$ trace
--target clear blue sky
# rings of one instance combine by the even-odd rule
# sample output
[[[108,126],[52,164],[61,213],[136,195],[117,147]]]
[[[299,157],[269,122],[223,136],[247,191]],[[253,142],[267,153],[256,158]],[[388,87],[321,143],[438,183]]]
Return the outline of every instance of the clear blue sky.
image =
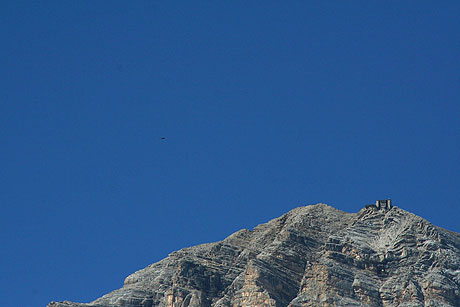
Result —
[[[45,306],[51,299],[87,302],[121,286],[125,276],[167,256],[174,249],[220,240],[240,228],[251,228],[301,205],[323,202],[348,212],[357,212],[366,204],[381,198],[392,198],[395,204],[442,227],[460,232],[459,184],[460,180],[460,1],[264,1],[13,1],[0,1],[1,72],[0,95],[0,220],[0,306],[5,307]]]

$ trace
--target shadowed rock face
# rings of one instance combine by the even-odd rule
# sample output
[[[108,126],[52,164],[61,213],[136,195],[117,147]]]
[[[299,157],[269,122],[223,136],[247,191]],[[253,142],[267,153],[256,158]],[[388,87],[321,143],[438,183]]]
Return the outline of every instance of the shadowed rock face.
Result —
[[[51,302],[48,307],[119,306],[133,307],[242,306],[406,306],[460,306],[460,235],[435,226],[423,219],[399,208],[384,209],[368,206],[357,213],[346,213],[323,204],[295,208],[286,214],[252,230],[240,230],[222,241],[183,249],[172,253],[166,258],[127,277],[123,287],[87,304],[68,302]]]

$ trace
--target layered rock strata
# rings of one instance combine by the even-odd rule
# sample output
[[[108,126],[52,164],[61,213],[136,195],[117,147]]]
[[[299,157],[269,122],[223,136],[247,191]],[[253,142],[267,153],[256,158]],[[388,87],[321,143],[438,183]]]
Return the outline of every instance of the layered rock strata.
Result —
[[[356,213],[346,213],[324,204],[296,208],[282,216],[251,230],[240,230],[222,241],[183,249],[172,253],[166,258],[127,277],[123,287],[87,304],[68,302],[52,302],[47,307],[105,307],[114,306],[137,307],[188,307],[290,306],[367,306],[372,307],[409,306],[460,306],[460,234],[444,230],[413,214],[396,207],[384,208],[369,206]]]

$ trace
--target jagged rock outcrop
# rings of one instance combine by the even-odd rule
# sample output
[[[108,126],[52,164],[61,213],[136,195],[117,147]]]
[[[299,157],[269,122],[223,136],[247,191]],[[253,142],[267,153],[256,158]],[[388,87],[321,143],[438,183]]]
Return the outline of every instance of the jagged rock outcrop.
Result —
[[[295,208],[283,216],[249,230],[240,230],[222,241],[183,249],[172,253],[166,258],[127,277],[123,287],[87,304],[64,302],[51,302],[48,307],[106,307],[110,306],[143,307],[159,306],[174,307],[217,306],[221,307],[256,306],[371,306],[406,306],[460,306],[460,235],[435,226],[415,215],[396,207],[384,208],[369,206],[356,213],[346,213],[324,204]]]

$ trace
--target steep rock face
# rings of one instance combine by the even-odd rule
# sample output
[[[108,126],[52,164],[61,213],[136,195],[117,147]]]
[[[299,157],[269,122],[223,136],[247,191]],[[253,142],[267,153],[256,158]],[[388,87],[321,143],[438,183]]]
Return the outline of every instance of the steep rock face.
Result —
[[[224,307],[255,306],[384,306],[460,306],[460,235],[435,226],[423,219],[399,208],[380,208],[368,206],[357,213],[346,213],[326,205],[319,204],[294,209],[286,214],[252,230],[240,230],[222,241],[184,249],[174,252],[160,262],[151,265],[127,277],[123,287],[87,304],[68,302],[52,302],[47,307],[103,307],[114,306],[137,307],[177,307],[214,306]]]

